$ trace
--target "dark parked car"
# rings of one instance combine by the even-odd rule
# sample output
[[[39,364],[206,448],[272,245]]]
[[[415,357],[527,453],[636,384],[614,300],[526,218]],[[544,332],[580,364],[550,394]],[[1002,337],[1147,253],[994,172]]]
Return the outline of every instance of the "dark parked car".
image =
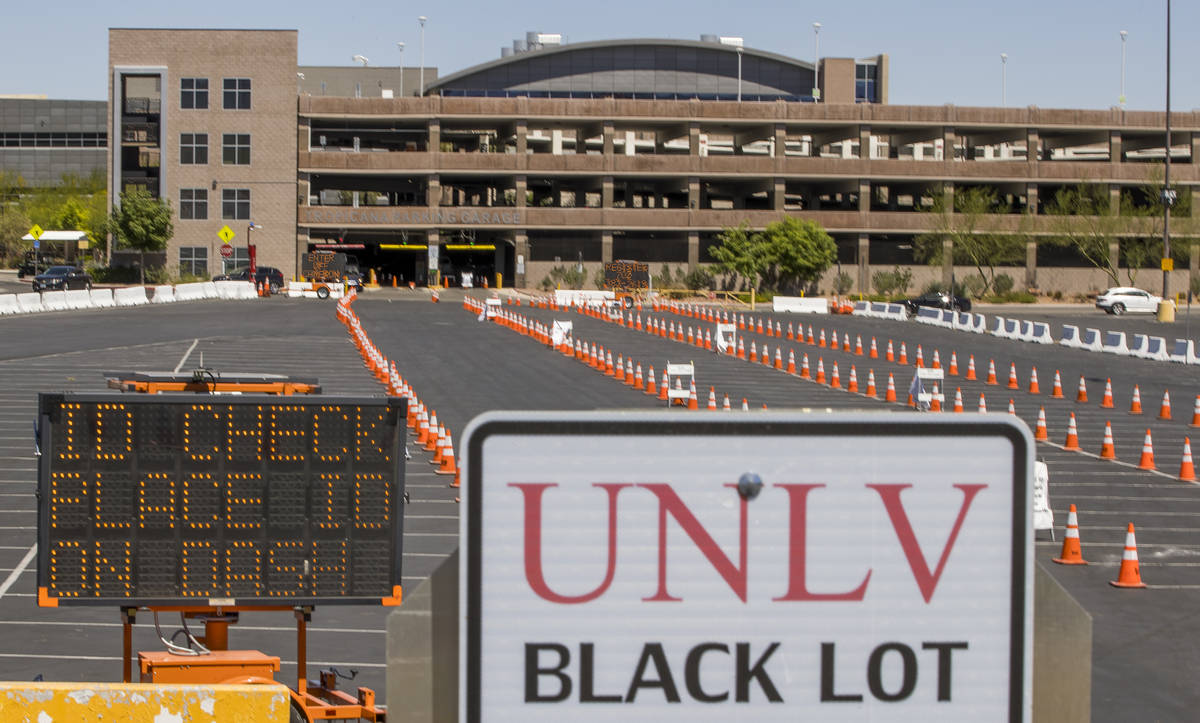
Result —
[[[910,315],[915,315],[919,307],[928,307],[944,309],[951,309],[962,312],[971,311],[971,303],[969,299],[952,295],[946,292],[939,291],[927,293],[904,302]]]
[[[34,277],[32,284],[33,291],[52,291],[74,289],[91,289],[92,281],[90,277],[83,269],[72,266],[53,266]]]
[[[254,281],[256,287],[269,280],[272,292],[278,292],[284,285],[284,278],[282,272],[278,269],[273,267],[257,266]],[[224,274],[213,277],[213,281],[232,280],[243,281],[250,280],[249,267],[242,267],[228,274]]]

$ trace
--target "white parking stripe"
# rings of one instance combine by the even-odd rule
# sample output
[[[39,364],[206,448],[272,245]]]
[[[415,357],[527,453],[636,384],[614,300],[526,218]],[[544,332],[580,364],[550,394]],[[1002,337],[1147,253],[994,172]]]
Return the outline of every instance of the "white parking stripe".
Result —
[[[0,585],[0,598],[3,598],[7,592],[30,563],[36,555],[37,547],[35,543],[29,549],[18,565]]]

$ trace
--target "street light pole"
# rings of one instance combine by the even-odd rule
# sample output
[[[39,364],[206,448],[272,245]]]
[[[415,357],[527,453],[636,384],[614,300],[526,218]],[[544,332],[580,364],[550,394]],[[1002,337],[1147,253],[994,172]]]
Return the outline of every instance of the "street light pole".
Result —
[[[424,35],[425,25],[428,18],[422,15],[418,17],[420,28],[420,69],[419,73],[420,87],[419,95],[423,97],[425,88],[424,79],[424,48],[425,50]]]
[[[1126,30],[1119,30],[1121,41],[1121,68],[1119,104],[1123,110],[1126,106],[1126,40],[1128,33]]]
[[[249,268],[249,273],[253,282],[256,271],[256,249],[252,241],[251,230],[260,230],[264,227],[249,220],[247,230],[247,249]]]
[[[1171,149],[1171,122],[1170,118],[1171,108],[1171,34],[1170,30],[1171,2],[1167,0],[1166,5],[1166,105],[1164,171],[1164,187],[1161,195],[1164,217],[1162,267],[1162,290],[1163,304],[1169,304],[1169,274],[1167,261],[1170,257],[1170,210],[1175,200],[1175,194],[1170,185]],[[1163,320],[1163,310],[1160,310],[1159,319]]]
[[[814,31],[814,77],[813,82],[812,95],[815,100],[820,100],[819,73],[820,56],[819,53],[819,35],[822,25],[819,21],[812,24]]]
[[[1006,107],[1006,66],[1008,57],[1006,53],[1001,53],[1000,56],[1002,64],[1002,107]]]
[[[403,58],[403,53],[405,46],[405,42],[401,41],[396,43],[400,54],[400,63],[399,96],[404,97]]]

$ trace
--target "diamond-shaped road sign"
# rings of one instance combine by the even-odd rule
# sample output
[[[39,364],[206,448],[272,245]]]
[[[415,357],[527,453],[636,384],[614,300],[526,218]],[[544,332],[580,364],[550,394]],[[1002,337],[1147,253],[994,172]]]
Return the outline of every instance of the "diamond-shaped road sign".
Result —
[[[220,239],[227,244],[237,235],[234,232],[228,225],[223,225],[217,234]]]
[[[32,236],[35,241],[40,239],[40,237],[44,232],[40,225],[34,224],[29,230],[29,235]]]

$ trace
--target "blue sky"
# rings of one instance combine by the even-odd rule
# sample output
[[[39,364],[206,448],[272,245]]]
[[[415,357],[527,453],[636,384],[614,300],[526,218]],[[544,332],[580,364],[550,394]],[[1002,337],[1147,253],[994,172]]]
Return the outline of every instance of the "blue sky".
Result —
[[[366,55],[373,65],[397,65],[396,41],[405,41],[404,65],[418,65],[419,34],[417,16],[427,15],[425,63],[446,74],[499,56],[500,48],[531,30],[562,33],[572,42],[633,37],[697,38],[703,33],[743,36],[748,46],[806,59],[813,57],[813,21],[821,22],[821,56],[869,56],[883,51],[891,56],[890,103],[899,104],[1001,105],[1001,53],[1007,53],[1007,105],[1049,108],[1105,108],[1116,104],[1120,89],[1121,29],[1127,30],[1126,93],[1130,109],[1163,109],[1165,82],[1165,0],[1138,3],[1109,0],[1010,0],[1000,3],[934,0],[918,3],[876,2],[804,3],[704,0],[686,3],[619,0],[591,3],[533,0],[503,3],[492,0],[315,2],[311,0],[183,3],[128,0],[119,4],[63,0],[56,2],[14,0],[5,10],[6,40],[0,62],[0,94],[39,93],[53,98],[104,99],[108,27],[286,28],[299,30],[299,65],[350,65],[352,54]],[[1200,109],[1200,89],[1194,69],[1200,67],[1200,3],[1173,2],[1172,109]]]

